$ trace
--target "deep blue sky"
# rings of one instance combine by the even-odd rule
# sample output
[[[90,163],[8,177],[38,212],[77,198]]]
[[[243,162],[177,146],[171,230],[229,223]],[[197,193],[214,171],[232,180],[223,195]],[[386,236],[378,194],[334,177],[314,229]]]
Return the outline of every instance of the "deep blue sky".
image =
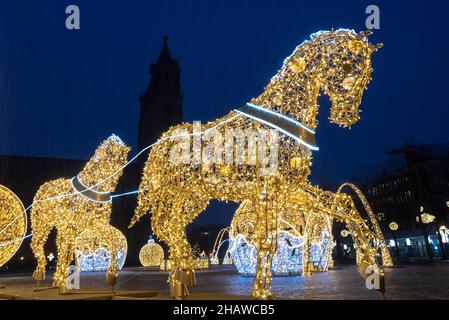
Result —
[[[362,120],[349,131],[328,123],[329,104],[326,96],[321,99],[320,124],[317,130],[317,139],[321,150],[316,153],[312,172],[314,181],[342,182],[365,166],[380,164],[388,147],[398,146],[410,139],[420,143],[449,142],[447,88],[449,45],[447,30],[447,1],[271,1],[168,1],[56,0],[22,1],[0,0],[0,153],[71,158],[88,158],[99,143],[113,132],[135,147],[139,106],[138,97],[149,81],[148,68],[160,51],[163,35],[168,34],[170,50],[180,60],[185,101],[185,120],[212,120],[225,114],[259,93],[292,50],[312,33],[318,30],[345,27],[359,31],[365,29],[365,9],[368,4],[377,4],[381,10],[381,29],[370,39],[374,42],[383,42],[386,46],[373,56],[373,78],[362,104]],[[81,8],[81,31],[65,30],[65,6],[76,3]]]

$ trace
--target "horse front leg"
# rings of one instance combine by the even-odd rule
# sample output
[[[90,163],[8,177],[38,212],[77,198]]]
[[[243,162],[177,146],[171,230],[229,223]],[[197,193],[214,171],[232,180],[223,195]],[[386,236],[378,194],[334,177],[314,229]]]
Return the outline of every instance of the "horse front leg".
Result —
[[[50,232],[50,228],[46,229],[41,229],[35,228],[31,243],[31,247],[34,254],[37,260],[37,266],[33,274],[33,278],[37,281],[37,285],[38,289],[41,281],[45,280],[46,276],[46,258],[44,248],[44,246],[47,240],[48,236]]]
[[[189,295],[187,286],[196,286],[196,281],[193,266],[192,251],[191,247],[186,238],[185,231],[185,226],[181,225],[174,229],[170,249],[170,257],[172,261],[172,269],[169,277],[170,291],[172,297],[182,299]]]
[[[65,228],[65,232],[61,234],[59,229],[58,232],[56,241],[57,249],[57,262],[56,271],[54,277],[53,287],[59,287],[59,292],[63,294],[67,293],[68,289],[68,277],[69,273],[68,269],[70,265],[73,260],[74,248],[74,242],[76,234],[74,228],[69,226]]]

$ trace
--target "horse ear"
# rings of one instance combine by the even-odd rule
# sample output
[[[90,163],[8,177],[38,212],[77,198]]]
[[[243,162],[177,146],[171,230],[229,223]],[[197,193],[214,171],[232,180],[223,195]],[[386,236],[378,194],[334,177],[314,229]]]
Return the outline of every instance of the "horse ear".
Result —
[[[370,44],[370,48],[371,48],[373,52],[375,52],[384,47],[384,44],[382,43],[377,43],[379,44],[371,45]]]
[[[366,40],[369,36],[373,34],[373,31],[369,30],[367,30],[360,32],[360,34],[356,37],[360,40]]]

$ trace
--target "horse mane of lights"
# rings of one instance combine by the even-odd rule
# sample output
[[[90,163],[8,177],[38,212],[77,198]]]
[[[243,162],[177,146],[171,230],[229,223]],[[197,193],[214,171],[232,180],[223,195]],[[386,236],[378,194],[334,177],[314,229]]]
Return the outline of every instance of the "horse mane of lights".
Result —
[[[82,232],[75,240],[75,254],[76,264],[82,272],[103,272],[107,271],[111,262],[111,253],[114,249],[109,247],[113,244],[116,248],[116,266],[117,270],[121,270],[123,267],[126,259],[128,246],[127,245],[126,237],[117,229],[108,225],[100,225],[94,230],[88,229]],[[108,234],[108,238],[104,237]]]

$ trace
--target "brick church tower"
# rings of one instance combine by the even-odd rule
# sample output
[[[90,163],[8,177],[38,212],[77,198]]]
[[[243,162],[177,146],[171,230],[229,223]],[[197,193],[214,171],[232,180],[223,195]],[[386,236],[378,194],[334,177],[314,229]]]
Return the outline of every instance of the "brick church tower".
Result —
[[[183,95],[180,82],[180,68],[178,60],[171,57],[168,46],[168,37],[165,36],[162,49],[156,63],[152,64],[150,68],[151,80],[147,88],[140,96],[141,109],[138,127],[138,150],[142,149],[158,140],[162,133],[166,131],[169,127],[181,123],[183,116]]]

